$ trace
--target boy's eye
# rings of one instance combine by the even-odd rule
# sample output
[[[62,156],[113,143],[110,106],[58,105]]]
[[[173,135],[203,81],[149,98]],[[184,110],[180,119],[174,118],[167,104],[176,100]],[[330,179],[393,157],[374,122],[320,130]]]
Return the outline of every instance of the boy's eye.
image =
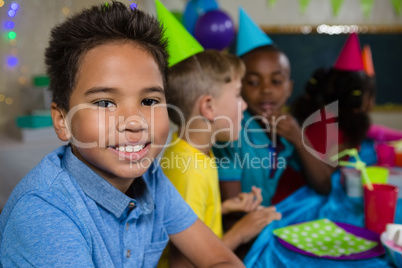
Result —
[[[272,84],[276,85],[280,85],[284,82],[281,80],[274,80],[273,79]]]
[[[247,85],[252,86],[258,86],[259,82],[258,80],[248,80],[246,81]]]
[[[141,103],[142,105],[147,106],[151,106],[159,103],[159,101],[154,99],[144,99]]]
[[[94,104],[98,106],[103,108],[107,108],[115,106],[116,105],[112,102],[107,100],[101,100],[94,103]]]

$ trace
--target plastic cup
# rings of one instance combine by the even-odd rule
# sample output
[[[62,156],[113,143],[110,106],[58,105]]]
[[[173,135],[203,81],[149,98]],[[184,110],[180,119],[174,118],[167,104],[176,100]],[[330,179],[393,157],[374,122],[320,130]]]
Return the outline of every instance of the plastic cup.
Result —
[[[398,231],[402,231],[402,224],[397,224],[391,223],[386,225],[386,230],[387,240],[391,240],[393,241],[395,237],[396,232]]]
[[[395,162],[396,166],[402,167],[402,152],[396,152],[396,160]]]
[[[388,180],[389,171],[387,168],[383,167],[373,166],[371,166],[366,168],[367,173],[371,183],[378,184],[387,184]],[[363,184],[365,184],[365,180],[362,180]]]
[[[377,162],[379,166],[388,166],[390,167],[395,166],[396,155],[395,152],[395,148],[391,146],[384,144],[378,144],[376,147],[378,162]]]
[[[390,223],[394,223],[395,214],[399,188],[393,185],[377,184],[373,184],[373,189],[371,192],[367,187],[367,185],[364,185],[364,219],[366,228],[380,234],[386,230],[386,225]]]

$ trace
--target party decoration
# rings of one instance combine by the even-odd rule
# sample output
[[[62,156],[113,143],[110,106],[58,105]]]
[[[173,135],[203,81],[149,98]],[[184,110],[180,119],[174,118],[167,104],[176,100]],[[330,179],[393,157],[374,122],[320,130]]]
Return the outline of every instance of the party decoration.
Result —
[[[7,57],[7,63],[8,67],[13,68],[11,67],[15,67],[18,63],[18,58],[14,56],[11,55]]]
[[[6,21],[4,25],[6,29],[10,29],[10,30],[14,28],[15,25],[14,22],[10,21]]]
[[[214,0],[189,0],[184,11],[182,19],[183,24],[189,33],[190,32],[193,36],[195,32],[195,27],[198,20],[202,15],[209,11],[215,10],[219,8],[218,3]]]
[[[12,32],[9,32],[8,36],[10,40],[11,38],[11,40],[16,38],[16,36],[17,36],[15,32],[11,31]]]
[[[3,0],[0,0],[0,7],[2,7],[5,3]]]
[[[206,13],[199,18],[196,24],[194,34],[195,37],[201,44],[205,49],[212,49],[221,50],[225,48],[230,45],[234,38],[235,34],[234,24],[231,18],[224,12],[220,10],[214,10]]]
[[[8,14],[8,16],[12,18],[16,15],[16,11],[14,10],[9,10],[7,14]]]
[[[198,42],[184,27],[175,17],[172,13],[170,13],[167,9],[159,0],[155,0],[156,9],[158,18],[161,23],[164,27],[165,31],[164,36],[168,41],[168,45],[167,50],[169,54],[169,66],[172,66],[177,63],[191,56],[203,51],[204,49]]]
[[[364,69],[366,73],[369,77],[374,77],[375,75],[374,67],[372,59],[372,55],[371,50],[369,45],[365,45],[363,48],[362,53],[362,57]]]
[[[366,168],[366,163],[363,162],[360,158],[358,154],[358,151],[354,148],[350,149],[346,149],[343,151],[335,155],[330,158],[331,161],[335,161],[344,157],[345,156],[350,156],[354,158],[355,158],[356,162],[343,161],[339,161],[339,165],[342,166],[352,167],[360,171],[362,175],[362,177],[367,186],[367,188],[371,191],[373,190],[373,186],[369,178]]]
[[[364,16],[365,18],[366,16],[366,18],[370,16],[374,3],[374,0],[360,0],[361,8],[363,12]]]
[[[341,256],[346,256],[366,251],[376,246],[378,243],[355,235],[346,231],[328,219],[320,219],[313,221],[292,225],[274,230],[273,233],[285,241],[300,249],[318,256],[330,256],[334,257]]]
[[[5,66],[8,68],[12,69],[16,67],[18,65],[19,61],[19,59],[14,55],[17,55],[17,49],[12,49],[10,54],[6,58],[6,62]],[[10,4],[9,9],[7,13],[10,18],[14,18],[17,14],[20,7],[18,3],[15,1]],[[15,46],[16,44],[17,33],[14,31],[9,31],[5,36],[7,36],[10,44],[11,46]],[[8,20],[4,22],[4,28],[8,30],[9,30],[13,29],[15,25],[13,21],[12,20]]]
[[[310,0],[299,0],[300,10],[301,13],[304,13],[307,7],[310,2]]]
[[[360,46],[358,37],[356,33],[351,33],[353,34],[350,34],[345,44],[334,65],[334,68],[339,70],[350,71],[360,71],[364,70],[363,61],[361,55]]]
[[[106,1],[102,7],[102,10],[105,11],[109,9],[110,7],[109,3],[107,2]]]
[[[399,15],[401,14],[402,10],[402,0],[391,0],[391,3],[396,14]]]
[[[275,6],[276,2],[276,0],[267,0],[268,5],[271,7]]]
[[[130,6],[131,9],[133,10],[137,9],[137,3],[131,3]]]
[[[10,5],[10,9],[16,11],[20,8],[19,7],[18,3],[14,2]]]
[[[367,137],[374,140],[378,142],[401,141],[402,141],[402,134],[402,130],[395,129],[387,127],[382,125],[376,124],[371,124],[371,125],[367,133]],[[402,145],[400,150],[402,151]]]
[[[183,14],[179,11],[171,11],[171,13],[175,16],[178,21],[182,23],[183,19]]]
[[[237,56],[241,56],[250,51],[260,46],[269,45],[273,44],[273,42],[268,35],[263,32],[259,27],[248,15],[240,6],[239,11],[239,29],[238,31],[236,52]]]
[[[343,3],[343,0],[331,0],[332,10],[334,16],[337,16],[340,10]]]

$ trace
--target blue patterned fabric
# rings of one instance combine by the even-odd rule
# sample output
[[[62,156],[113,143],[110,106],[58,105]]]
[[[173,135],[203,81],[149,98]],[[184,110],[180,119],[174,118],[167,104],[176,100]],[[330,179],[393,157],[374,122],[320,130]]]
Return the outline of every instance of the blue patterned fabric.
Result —
[[[297,191],[275,206],[277,210],[282,213],[282,220],[274,222],[267,226],[260,234],[250,250],[244,260],[246,267],[273,267],[277,268],[286,267],[307,267],[311,268],[318,267],[328,267],[332,268],[339,267],[362,267],[366,268],[371,267],[392,267],[390,259],[385,255],[374,258],[362,260],[344,261],[324,259],[306,256],[289,250],[282,246],[272,232],[274,229],[287,226],[296,223],[323,218],[327,218],[333,221],[364,227],[363,206],[363,202],[362,198],[351,198],[347,196],[344,189],[341,184],[341,173],[338,171],[332,175],[332,190],[330,196],[325,196],[319,195],[306,186]],[[395,220],[396,223],[402,224],[402,198],[398,202]]]

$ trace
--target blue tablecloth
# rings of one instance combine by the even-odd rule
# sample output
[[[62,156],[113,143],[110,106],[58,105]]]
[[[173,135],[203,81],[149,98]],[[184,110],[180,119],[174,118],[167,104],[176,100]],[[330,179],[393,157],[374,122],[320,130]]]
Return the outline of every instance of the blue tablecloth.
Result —
[[[393,267],[389,258],[385,255],[371,259],[342,261],[311,257],[294,252],[283,247],[272,233],[274,229],[286,226],[304,221],[308,221],[323,218],[327,218],[331,220],[363,227],[364,223],[362,198],[351,198],[347,196],[341,182],[341,177],[340,172],[335,172],[332,176],[332,190],[329,196],[318,195],[312,190],[307,187],[303,187],[284,200],[280,203],[276,205],[277,211],[282,212],[282,220],[273,222],[262,231],[246,256],[244,260],[246,267],[273,267],[277,268],[286,267],[324,267],[328,268],[343,267],[365,268],[374,267]],[[395,222],[402,224],[402,199],[399,198],[397,208]]]

